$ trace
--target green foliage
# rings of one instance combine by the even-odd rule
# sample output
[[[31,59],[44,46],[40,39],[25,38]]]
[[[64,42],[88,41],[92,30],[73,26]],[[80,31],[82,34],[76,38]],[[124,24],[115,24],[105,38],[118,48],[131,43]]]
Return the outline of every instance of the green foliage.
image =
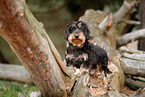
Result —
[[[38,88],[36,86],[32,85],[28,85],[20,83],[13,82],[5,81],[0,80],[0,97],[18,97],[18,95],[23,95],[25,97],[29,97],[30,93],[34,92],[34,91],[38,92]]]

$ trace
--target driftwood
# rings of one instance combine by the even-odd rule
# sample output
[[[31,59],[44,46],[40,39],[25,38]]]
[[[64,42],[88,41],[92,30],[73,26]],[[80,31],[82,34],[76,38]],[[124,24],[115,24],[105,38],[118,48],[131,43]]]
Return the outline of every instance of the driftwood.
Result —
[[[120,59],[123,64],[122,66],[124,73],[132,75],[136,75],[140,76],[145,77],[145,52],[131,49],[128,49],[124,47],[120,48],[120,51],[122,51],[121,54],[121,58]]]
[[[29,84],[32,84],[33,82],[30,77],[28,73],[24,67],[19,65],[14,65],[10,64],[12,65],[8,64],[10,65],[4,64],[0,64],[0,79],[10,80],[14,81],[21,82]]]
[[[142,23],[138,21],[129,20],[123,19],[119,22],[123,22],[127,24],[134,25],[140,25]]]
[[[121,56],[120,59],[122,63],[122,67],[124,72],[126,75],[126,85],[127,85],[131,88],[135,90],[139,89],[140,88],[144,88],[145,83],[144,78],[145,80],[145,67],[144,69],[145,62],[144,57],[145,59],[145,52],[131,49],[123,47],[121,47],[120,49],[121,53],[120,51]],[[117,42],[117,46],[119,47],[128,43],[135,40],[139,40],[138,47],[138,49],[143,50],[144,50],[144,39],[143,39],[145,34],[144,25],[145,24],[144,21],[145,20],[144,15],[145,15],[144,12],[144,8],[145,0],[141,0],[141,2],[139,8],[141,27],[142,29],[131,32],[122,36],[118,38]],[[135,93],[130,97],[137,97],[141,96],[140,97],[144,95],[145,94],[141,94],[137,92]]]
[[[111,14],[106,16],[104,20],[100,23],[98,27],[99,27],[100,31],[103,33],[111,27],[113,23],[114,20],[116,24],[117,23],[118,23],[122,21],[122,19],[124,19],[129,12],[134,8],[137,2],[135,0],[131,0],[131,2],[127,2],[130,0],[124,0],[123,4],[119,10],[113,15]]]
[[[145,29],[139,29],[141,30],[137,30],[124,35],[119,37],[117,40],[117,46],[119,47],[123,45],[126,45],[128,43],[136,40],[145,38]]]
[[[86,22],[92,32],[91,35],[93,38],[93,43],[103,48],[107,51],[109,59],[109,68],[113,73],[109,75],[106,79],[100,69],[100,71],[92,76],[88,72],[84,70],[80,70],[81,73],[71,73],[71,69],[67,69],[60,56],[43,27],[42,23],[39,23],[33,16],[27,7],[24,0],[20,0],[22,1],[16,0],[0,0],[0,34],[9,44],[13,50],[17,55],[30,75],[35,85],[39,88],[41,92],[44,97],[65,97],[69,96],[76,97],[87,97],[91,96],[94,97],[100,95],[108,96],[113,97],[121,97],[120,91],[124,84],[125,77],[121,66],[124,61],[120,62],[120,57],[118,52],[116,49],[116,41],[120,34],[117,28],[116,22],[117,23],[129,13],[135,4],[134,0],[124,1],[124,3],[120,10],[115,14],[109,16],[109,19],[106,19],[106,24],[104,18],[108,16],[108,14],[104,12],[91,10],[87,10],[84,16],[79,19]],[[106,32],[105,35],[100,32]],[[126,7],[127,4],[130,7]],[[107,24],[107,27],[103,27]],[[125,11],[122,10],[125,8]],[[72,70],[72,72],[76,69]]]
[[[145,82],[137,81],[139,80],[134,80],[130,78],[126,78],[125,81],[126,81],[126,85],[127,85],[133,89],[136,90],[140,88],[144,88],[145,86]]]
[[[126,75],[126,77],[125,81],[126,85],[135,90],[136,90],[140,88],[144,88],[145,86],[145,65],[144,67],[145,63],[145,52],[132,49],[124,47],[121,47],[120,49],[121,53],[120,51],[121,56],[120,57],[120,61],[122,62],[122,66],[123,70]]]
[[[144,88],[145,83],[144,78],[145,80],[145,69],[144,64],[145,66],[145,59],[144,61],[145,56],[145,52],[131,49],[122,47],[120,49],[121,53],[121,57],[120,59],[122,63],[122,67],[124,72],[127,76],[125,77],[127,77],[125,81],[128,86],[133,89],[136,90],[140,88]],[[143,0],[142,0],[139,7],[140,15],[139,13],[140,17],[141,27],[142,29],[131,32],[122,36],[118,38],[117,43],[118,47],[126,44],[130,42],[135,40],[139,40],[138,49],[139,49],[143,50],[144,46],[144,37],[145,33],[144,26],[144,7],[145,1]],[[139,96],[139,94],[134,94],[137,96],[135,97]],[[144,94],[140,94],[140,97],[141,96],[145,95]]]
[[[134,93],[130,96],[128,97],[144,97],[145,95],[145,88],[141,89],[139,89]]]

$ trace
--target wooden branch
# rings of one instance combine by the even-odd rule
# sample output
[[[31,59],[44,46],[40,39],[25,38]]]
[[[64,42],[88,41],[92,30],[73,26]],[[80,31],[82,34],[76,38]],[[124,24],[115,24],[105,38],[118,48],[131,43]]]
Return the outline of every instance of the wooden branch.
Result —
[[[125,79],[126,85],[127,85],[133,89],[136,90],[140,88],[144,88],[145,86],[145,82],[143,82],[131,79],[132,78],[127,78]]]
[[[6,40],[13,50],[17,55],[30,75],[33,81],[40,90],[41,91],[43,96],[46,97],[56,97],[60,96],[63,97],[67,95],[66,90],[65,81],[64,83],[67,73],[67,71],[62,71],[60,70],[64,70],[59,63],[61,62],[53,57],[55,56],[57,52],[52,51],[52,45],[51,41],[46,34],[45,30],[43,29],[41,24],[35,19],[27,7],[25,3],[25,1],[21,0],[22,1],[14,0],[0,0],[0,35]]]
[[[141,23],[142,22],[130,20],[122,19],[121,18],[120,22],[125,22],[126,24],[135,25],[140,25]]]
[[[32,84],[33,82],[30,77],[28,73],[24,67],[19,65],[15,65],[9,64],[10,65],[6,64],[0,64],[0,79],[10,80],[14,81],[21,82],[29,84]]]
[[[145,53],[141,51],[136,52],[138,51],[136,50],[132,51],[134,50],[132,48],[129,52],[129,49],[125,50],[127,49],[123,47],[119,49],[121,50],[119,51],[123,51],[121,53],[122,56],[121,56],[120,60],[123,64],[122,65],[123,70],[125,74],[136,75],[140,76],[145,77]]]
[[[138,76],[133,76],[132,79],[137,80],[143,82],[145,82],[145,78]]]
[[[128,43],[132,41],[134,41],[140,39],[145,38],[145,29],[141,29],[139,30],[138,30],[131,32],[119,37],[117,40],[117,46],[119,47]]]
[[[102,33],[109,30],[113,24],[113,15],[111,14],[107,16],[106,16],[104,20],[98,25],[99,28]]]
[[[139,89],[134,93],[129,97],[145,97],[145,88],[141,88]]]
[[[138,2],[137,2],[134,0],[130,0],[130,2],[129,2],[126,0],[124,0],[124,2],[120,9],[114,14],[114,19],[117,24],[121,19],[125,18],[126,14],[127,16],[129,12],[130,14],[130,12],[135,6]]]
[[[79,74],[82,76],[73,76],[71,80],[69,79],[69,75],[65,66],[63,63],[61,58],[50,39],[43,28],[42,24],[38,22],[37,21],[33,16],[27,7],[24,1],[6,0],[0,0],[0,34],[9,44],[13,50],[17,55],[29,73],[33,81],[41,91],[43,96],[46,97],[66,97],[67,95],[66,89],[71,88],[68,86],[72,86],[73,91],[72,96],[76,97],[77,96],[85,96],[90,97],[88,96],[107,95],[111,96],[114,95],[119,95],[120,90],[124,84],[124,75],[119,59],[117,50],[115,50],[116,40],[118,36],[118,30],[116,30],[115,26],[112,26],[111,29],[112,31],[107,33],[105,37],[101,34],[96,32],[100,31],[96,30],[98,27],[95,22],[99,20],[95,19],[98,13],[101,17],[102,16],[101,12],[97,13],[96,11],[90,10],[92,11],[87,11],[88,13],[81,18],[81,20],[87,23],[94,37],[93,41],[95,45],[98,45],[106,50],[108,54],[109,60],[109,68],[113,73],[109,75],[109,73],[107,78],[105,78],[103,72],[99,73],[101,77],[101,80],[98,75],[92,76],[87,73]],[[101,87],[97,87],[98,83],[95,82],[100,81]],[[118,14],[119,13],[115,14],[115,18],[120,15]],[[97,91],[98,89],[102,89],[101,92]],[[121,15],[120,18],[124,17],[124,15]],[[125,14],[127,13],[125,10]],[[108,23],[112,25],[110,22]],[[115,20],[118,21],[120,20]]]
[[[135,6],[137,3],[140,3],[135,1],[136,0],[130,0],[130,2],[129,2],[126,0],[124,0],[124,2],[120,9],[114,14],[113,13],[113,17],[111,14],[107,16],[106,17],[99,25],[100,26],[98,26],[101,32],[103,33],[107,30],[109,30],[109,27],[110,29],[113,24],[114,21],[116,25],[118,23],[121,21],[121,20],[125,18],[125,16],[127,16]]]

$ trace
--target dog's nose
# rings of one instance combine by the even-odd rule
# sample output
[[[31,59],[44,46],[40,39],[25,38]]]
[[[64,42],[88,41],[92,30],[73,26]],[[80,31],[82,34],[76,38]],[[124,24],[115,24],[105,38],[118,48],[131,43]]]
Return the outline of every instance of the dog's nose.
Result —
[[[78,38],[80,36],[77,34],[76,33],[75,38]]]

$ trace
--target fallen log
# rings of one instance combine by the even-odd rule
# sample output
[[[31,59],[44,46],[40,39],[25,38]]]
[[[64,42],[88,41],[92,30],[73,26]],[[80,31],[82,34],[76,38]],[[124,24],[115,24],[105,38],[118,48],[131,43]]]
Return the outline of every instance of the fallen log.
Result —
[[[71,97],[81,96],[85,97],[102,95],[106,95],[112,97],[121,97],[120,91],[124,84],[125,77],[121,66],[122,66],[118,56],[119,53],[116,49],[116,40],[120,34],[116,24],[116,22],[108,26],[111,28],[107,29],[107,33],[103,34],[101,32],[98,28],[98,24],[100,24],[108,14],[104,12],[91,10],[87,10],[84,16],[79,19],[86,22],[91,32],[91,36],[93,37],[93,43],[103,48],[107,51],[109,59],[109,68],[112,73],[107,75],[107,79],[104,75],[101,70],[98,70],[98,73],[94,74],[93,76],[88,74],[88,72],[82,70],[81,73],[75,74],[76,73],[71,74],[67,72],[69,71],[63,63],[61,58],[59,54],[55,48],[49,37],[44,30],[43,25],[36,20],[31,13],[23,0],[20,1],[16,0],[0,0],[0,34],[9,44],[13,50],[17,55],[30,75],[33,81],[40,90],[43,96],[46,97],[52,96],[53,97],[65,97],[69,96],[69,92]],[[130,10],[130,6],[128,10],[124,10],[120,18],[116,18],[120,15],[117,13],[115,17],[116,21],[120,21],[118,19],[125,17]],[[130,4],[125,1],[124,5],[125,4]],[[118,11],[121,12],[122,8]],[[131,0],[132,3],[135,0]],[[111,17],[113,20],[115,19]],[[106,23],[101,23],[104,24]],[[102,27],[105,28],[107,27]]]
[[[32,82],[31,78],[28,73],[24,67],[24,66],[19,65],[5,64],[0,64],[0,79],[7,80],[15,81],[29,84],[33,84],[33,80]]]
[[[135,75],[138,76],[136,75],[140,76],[145,77],[145,52],[131,49],[125,47],[121,47],[120,49],[121,53],[120,61],[122,62],[122,67],[125,74]]]

